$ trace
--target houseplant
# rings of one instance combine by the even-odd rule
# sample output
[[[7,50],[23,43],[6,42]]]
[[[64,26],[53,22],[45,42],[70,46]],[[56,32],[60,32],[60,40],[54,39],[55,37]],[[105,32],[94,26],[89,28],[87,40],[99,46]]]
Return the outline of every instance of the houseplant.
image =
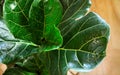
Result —
[[[79,72],[86,72],[90,71],[98,65],[102,60],[105,56],[105,51],[109,37],[109,27],[107,23],[99,16],[96,13],[92,12],[88,12],[91,5],[91,1],[89,0],[4,0],[3,9],[2,13],[0,13],[2,16],[1,15],[0,28],[0,62],[5,64],[9,67],[8,68],[4,74],[5,75],[38,75],[66,75],[68,70],[71,69],[75,70]]]

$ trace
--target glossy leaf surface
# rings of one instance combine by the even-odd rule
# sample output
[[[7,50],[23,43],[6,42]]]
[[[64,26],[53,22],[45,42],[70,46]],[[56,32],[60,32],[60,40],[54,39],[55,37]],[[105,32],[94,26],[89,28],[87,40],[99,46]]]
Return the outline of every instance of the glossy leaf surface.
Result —
[[[36,41],[41,40],[42,40],[44,41],[40,43],[42,43],[42,50],[56,49],[60,47],[62,44],[62,37],[59,30],[56,26],[60,21],[62,13],[62,8],[60,3],[59,0],[50,0],[46,1],[42,0],[34,0],[31,7],[29,17],[30,15],[30,22],[31,30],[33,33],[37,33],[33,35],[36,37],[37,37],[37,39],[35,38]]]
[[[101,18],[96,14],[92,12],[91,12],[87,14],[87,15],[80,19],[75,22],[71,25],[75,25],[75,26],[70,28],[72,29],[68,31],[70,32],[66,34],[69,35],[65,37],[69,40],[68,41],[67,43],[63,45],[63,47],[58,49],[54,51],[46,52],[38,54],[41,56],[37,56],[36,59],[37,61],[37,59],[42,62],[38,65],[42,64],[41,65],[46,63],[46,68],[49,70],[48,75],[67,75],[67,71],[70,69],[72,69],[79,72],[86,72],[90,71],[94,68],[102,61],[106,54],[106,50],[105,52],[106,47],[109,37],[109,27],[107,23]],[[22,63],[22,67],[33,71],[37,68],[32,68],[28,63],[31,63],[31,61],[34,61],[34,59],[30,59],[32,60],[30,61],[28,59],[26,63]],[[36,64],[36,62],[34,62],[31,64]],[[70,36],[71,34],[71,38]],[[25,59],[24,61],[26,61]],[[19,63],[18,65],[20,65]],[[33,66],[35,67],[35,65]]]
[[[45,67],[45,63],[41,60],[44,60],[45,59],[44,54],[45,53],[37,53],[39,54],[34,54],[34,55],[20,61],[15,64],[22,69],[23,69],[30,72],[39,73],[38,75],[49,75],[48,72],[47,68]],[[40,57],[41,57],[41,58],[40,59]]]
[[[25,59],[21,60],[21,61],[16,63],[16,65],[17,65],[23,69],[27,69],[25,70],[33,72],[37,72],[41,71],[42,66],[43,68],[43,64],[42,64],[40,59],[39,58],[38,54],[37,53],[36,55],[34,55]]]
[[[62,12],[62,8],[60,3],[59,0],[50,0],[46,2],[47,1],[41,0],[23,0],[6,0],[4,6],[4,19],[6,20],[8,27],[15,37],[20,39],[30,41],[36,43],[36,44],[41,45],[41,49],[44,50],[48,50],[46,51],[53,50],[59,48],[62,44],[62,37],[59,30],[56,26],[59,22],[61,18]],[[59,9],[61,10],[56,10]]]
[[[63,45],[63,48],[61,48],[55,51],[48,52],[47,57],[48,57],[46,61],[47,66],[49,69],[50,75],[66,75],[68,70],[71,69],[81,72],[86,72],[91,70],[97,66],[105,56],[105,51],[109,36],[109,28],[108,24],[97,15],[94,13],[90,12],[90,13],[75,22],[72,23],[70,30],[68,29],[67,35],[63,38],[65,38],[69,39],[68,40],[64,42],[68,42]],[[66,33],[65,31],[64,33]],[[75,26],[72,26],[73,25]]]
[[[23,59],[23,58],[28,56],[38,51],[38,47],[35,45],[31,43],[16,39],[14,37],[10,32],[6,26],[1,20],[0,22],[0,63],[10,64],[21,59]]]
[[[99,16],[95,13],[91,12],[88,12],[89,9],[91,5],[91,1],[89,0],[5,0],[5,2],[3,8],[3,18],[5,22],[0,21],[0,62],[3,63],[7,64],[8,66],[12,65],[13,68],[9,67],[7,71],[6,70],[5,75],[9,75],[11,73],[15,75],[19,73],[19,74],[23,75],[29,75],[31,74],[26,71],[37,73],[39,75],[67,75],[67,70],[72,69],[79,72],[86,72],[90,71],[94,68],[102,61],[106,54],[105,50],[108,42],[109,36],[110,33],[108,24]],[[4,24],[6,23],[7,25]]]
[[[10,29],[10,32],[17,38],[29,41],[33,41],[32,38],[32,33],[29,32],[28,27],[29,29],[29,24],[28,23],[29,19],[28,16],[29,18],[29,13],[30,7],[33,1],[34,0],[5,0],[4,6],[3,9],[3,17],[5,20],[9,29]]]
[[[88,11],[91,5],[91,1],[89,0],[60,0],[62,4],[64,9],[63,8],[64,11],[62,17],[62,21],[59,25],[60,30],[61,29],[63,29],[65,30],[63,31],[67,31],[66,27],[71,27],[68,25],[72,23],[77,19],[79,19],[85,15]],[[63,30],[61,31],[62,33]]]

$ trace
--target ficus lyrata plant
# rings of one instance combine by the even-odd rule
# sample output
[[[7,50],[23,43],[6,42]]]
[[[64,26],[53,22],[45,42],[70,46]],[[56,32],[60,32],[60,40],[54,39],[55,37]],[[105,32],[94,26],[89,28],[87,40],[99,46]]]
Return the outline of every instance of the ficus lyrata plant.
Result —
[[[93,12],[90,12],[89,9],[91,5],[91,0],[1,0],[0,3],[0,57],[0,63],[2,63],[6,64],[8,68],[7,69],[4,74],[5,75],[67,75],[67,71],[71,69],[72,69],[79,72],[86,72],[90,71],[94,68],[102,61],[106,54],[106,47],[108,42],[109,36],[109,27],[108,25],[100,16]]]

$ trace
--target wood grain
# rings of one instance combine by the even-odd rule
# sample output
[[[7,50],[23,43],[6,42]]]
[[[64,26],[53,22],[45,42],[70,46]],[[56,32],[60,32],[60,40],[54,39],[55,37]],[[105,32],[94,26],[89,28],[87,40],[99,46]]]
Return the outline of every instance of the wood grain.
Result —
[[[1,64],[0,62],[0,75],[2,75],[7,68],[8,67],[4,64]]]

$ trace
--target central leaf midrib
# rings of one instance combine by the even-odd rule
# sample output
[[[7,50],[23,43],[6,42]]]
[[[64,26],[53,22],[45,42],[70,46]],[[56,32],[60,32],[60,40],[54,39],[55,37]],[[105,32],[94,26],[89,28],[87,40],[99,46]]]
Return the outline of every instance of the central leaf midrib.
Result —
[[[84,46],[85,45],[94,40],[94,39],[98,39],[103,38],[106,36],[104,35],[102,36],[96,37],[92,39],[91,39],[86,42],[78,49],[67,49],[63,47],[64,48],[60,48],[57,50],[63,50],[72,51],[76,51],[80,52],[78,51],[91,54],[96,55],[97,55],[97,54],[89,52],[90,51],[82,50],[82,49]]]

